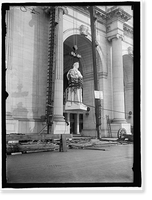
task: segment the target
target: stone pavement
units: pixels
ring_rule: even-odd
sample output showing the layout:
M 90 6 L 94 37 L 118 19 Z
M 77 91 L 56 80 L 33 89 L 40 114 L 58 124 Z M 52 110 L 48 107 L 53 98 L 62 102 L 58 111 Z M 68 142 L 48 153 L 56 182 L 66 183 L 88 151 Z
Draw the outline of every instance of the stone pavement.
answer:
M 113 183 L 118 183 L 122 182 L 127 183 L 133 183 L 133 173 L 132 169 L 133 163 L 133 144 L 118 145 L 108 145 L 103 147 L 106 151 L 98 150 L 74 149 L 68 149 L 68 152 L 60 152 L 56 151 L 48 152 L 43 152 L 27 154 L 15 155 L 7 155 L 7 179 L 8 183 L 86 183 L 106 183 L 104 182 Z

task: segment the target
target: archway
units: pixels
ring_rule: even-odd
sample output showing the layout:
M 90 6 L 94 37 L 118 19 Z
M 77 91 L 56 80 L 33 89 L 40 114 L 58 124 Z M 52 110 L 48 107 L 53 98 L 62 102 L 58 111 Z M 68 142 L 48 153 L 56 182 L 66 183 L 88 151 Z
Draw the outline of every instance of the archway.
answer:
M 125 111 L 126 115 L 125 117 L 128 123 L 131 123 L 129 124 L 133 125 L 133 116 L 132 118 L 133 110 L 133 59 L 131 55 L 126 54 L 126 55 L 123 56 L 123 61 L 124 81 L 124 85 L 125 101 Z
M 82 35 L 77 35 L 77 40 L 78 52 L 81 56 L 81 58 L 79 62 L 80 67 L 79 68 L 83 76 L 83 103 L 91 108 L 88 116 L 86 113 L 71 113 L 71 116 L 68 117 L 71 118 L 71 123 L 75 122 L 77 125 L 75 124 L 74 123 L 73 127 L 79 127 L 79 129 L 82 135 L 96 136 L 96 123 L 95 119 L 94 98 L 94 84 L 93 67 L 92 54 L 91 41 L 84 36 Z M 73 57 L 70 56 L 71 51 L 73 51 L 73 45 L 74 47 L 73 39 L 76 35 L 70 35 L 64 42 L 64 93 L 67 86 L 67 80 L 66 75 L 68 71 L 72 68 L 73 62 Z M 97 54 L 97 60 L 98 70 L 99 72 L 101 65 L 101 61 L 98 51 Z M 72 128 L 73 132 L 78 134 L 78 130 L 74 130 L 74 128 Z M 78 126 L 78 121 L 79 121 L 79 125 Z M 72 115 L 75 114 L 75 116 Z

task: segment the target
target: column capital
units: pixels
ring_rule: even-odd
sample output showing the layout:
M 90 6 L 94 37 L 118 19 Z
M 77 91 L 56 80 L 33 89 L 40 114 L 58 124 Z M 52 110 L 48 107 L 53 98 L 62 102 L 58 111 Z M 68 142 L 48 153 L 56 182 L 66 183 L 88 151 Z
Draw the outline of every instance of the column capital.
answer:
M 113 41 L 111 40 L 116 38 L 117 39 L 121 38 L 119 39 L 124 40 L 124 35 L 122 34 L 117 34 L 107 37 L 108 41 Z
M 57 6 L 58 9 L 62 9 L 63 10 L 63 14 L 68 14 L 68 10 L 66 6 Z
M 48 14 L 51 12 L 49 11 L 56 7 L 52 6 L 43 6 L 41 7 L 43 11 L 47 14 Z
M 49 11 L 56 8 L 61 9 L 63 10 L 63 14 L 67 14 L 68 12 L 67 7 L 65 6 L 44 6 L 43 5 L 42 10 L 44 10 L 45 13 L 48 14 L 51 12 Z

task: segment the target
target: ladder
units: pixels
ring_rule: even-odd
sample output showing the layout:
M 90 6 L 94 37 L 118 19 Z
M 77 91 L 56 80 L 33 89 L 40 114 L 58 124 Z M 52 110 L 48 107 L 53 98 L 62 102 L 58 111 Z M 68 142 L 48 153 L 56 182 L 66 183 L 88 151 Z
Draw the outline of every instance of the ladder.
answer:
M 108 132 L 110 137 L 112 137 L 111 129 L 110 118 L 109 120 L 109 115 L 106 115 L 107 122 Z
M 48 55 L 48 62 L 47 79 L 47 86 L 46 103 L 46 116 L 47 134 L 51 133 L 50 132 L 50 129 L 53 123 L 53 119 L 54 97 L 54 88 L 55 70 L 55 65 L 54 61 L 55 57 L 54 58 L 55 52 L 55 28 L 56 24 L 55 15 L 56 11 L 55 6 L 52 6 L 50 10 L 49 28 L 49 38 Z

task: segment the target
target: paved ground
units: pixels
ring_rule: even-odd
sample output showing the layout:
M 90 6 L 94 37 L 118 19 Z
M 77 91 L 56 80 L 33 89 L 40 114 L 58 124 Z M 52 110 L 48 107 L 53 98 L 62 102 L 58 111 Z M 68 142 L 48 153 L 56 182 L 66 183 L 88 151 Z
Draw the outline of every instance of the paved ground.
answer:
M 105 147 L 105 151 L 98 150 L 68 149 L 68 152 L 60 152 L 56 151 L 52 152 L 46 152 L 16 155 L 11 155 L 7 156 L 7 175 L 8 183 L 65 183 L 96 182 L 109 182 L 116 183 L 122 182 L 129 183 L 133 182 L 133 173 L 132 169 L 133 161 L 133 144 L 128 144 L 126 145 L 114 145 L 107 147 Z

